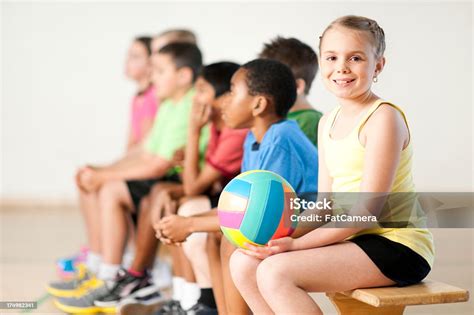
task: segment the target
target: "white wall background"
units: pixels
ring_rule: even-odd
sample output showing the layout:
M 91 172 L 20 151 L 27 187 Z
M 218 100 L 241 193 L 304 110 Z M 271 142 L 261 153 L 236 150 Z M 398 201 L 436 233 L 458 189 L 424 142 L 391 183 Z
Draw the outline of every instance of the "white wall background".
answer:
M 406 111 L 411 125 L 415 152 L 415 179 L 419 191 L 472 191 L 473 166 L 472 91 L 472 3 L 412 2 L 397 3 L 381 2 L 363 3 L 354 1 L 333 3 L 307 2 L 250 3 L 246 2 L 221 3 L 211 2 L 84 2 L 2 2 L 2 95 L 1 128 L 1 198 L 73 198 L 75 194 L 72 178 L 76 167 L 86 162 L 106 162 L 118 157 L 123 152 L 128 124 L 129 102 L 135 87 L 123 77 L 123 62 L 129 42 L 136 34 L 154 34 L 171 27 L 187 27 L 197 32 L 206 63 L 225 59 L 244 62 L 254 58 L 264 43 L 277 35 L 297 37 L 317 49 L 318 36 L 333 18 L 348 14 L 364 15 L 376 19 L 384 29 L 387 37 L 387 65 L 375 89 L 381 96 L 402 106 Z M 328 111 L 336 105 L 334 98 L 325 91 L 318 76 L 309 99 L 319 110 Z

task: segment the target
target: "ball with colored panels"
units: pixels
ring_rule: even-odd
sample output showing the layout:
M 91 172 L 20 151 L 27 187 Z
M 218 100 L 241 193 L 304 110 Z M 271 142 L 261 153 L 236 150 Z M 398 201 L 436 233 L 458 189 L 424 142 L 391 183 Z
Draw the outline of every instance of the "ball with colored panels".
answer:
M 233 244 L 238 247 L 245 248 L 245 243 L 257 245 L 265 245 L 271 240 L 291 235 L 296 227 L 296 222 L 292 222 L 290 218 L 291 214 L 297 214 L 297 210 L 291 210 L 290 205 L 290 198 L 296 198 L 295 191 L 287 181 L 282 177 L 270 171 L 255 170 L 242 173 L 230 181 L 223 190 L 220 196 L 218 204 L 218 215 L 221 229 L 225 237 Z

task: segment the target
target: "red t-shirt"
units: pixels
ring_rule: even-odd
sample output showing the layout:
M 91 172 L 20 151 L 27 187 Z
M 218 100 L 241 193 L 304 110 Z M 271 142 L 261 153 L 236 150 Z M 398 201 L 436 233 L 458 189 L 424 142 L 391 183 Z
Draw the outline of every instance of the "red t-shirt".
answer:
M 224 185 L 234 177 L 240 173 L 241 164 L 243 153 L 243 144 L 248 131 L 248 129 L 231 129 L 224 126 L 222 130 L 218 131 L 212 123 L 210 129 L 210 137 L 206 153 L 206 162 L 208 163 L 220 172 L 223 176 L 222 184 Z

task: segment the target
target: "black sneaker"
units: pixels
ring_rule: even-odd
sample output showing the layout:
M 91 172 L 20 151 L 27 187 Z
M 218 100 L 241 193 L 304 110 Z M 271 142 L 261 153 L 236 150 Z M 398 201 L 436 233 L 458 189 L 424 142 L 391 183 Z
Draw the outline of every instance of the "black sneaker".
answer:
M 137 296 L 146 296 L 159 291 L 150 281 L 148 273 L 141 277 L 136 277 L 132 275 L 125 270 L 124 269 L 120 269 L 117 275 L 116 282 L 109 289 L 109 293 L 95 300 L 94 303 L 96 306 L 103 307 L 116 307 L 119 303 L 121 301 L 126 298 L 133 298 Z
M 185 315 L 187 314 L 185 310 L 182 307 L 179 301 L 173 300 L 171 300 L 155 313 L 153 314 L 156 315 Z
M 120 315 L 144 315 L 151 314 L 162 308 L 169 300 L 162 295 L 158 290 L 156 290 L 150 294 L 144 295 L 138 294 L 133 297 L 128 297 L 122 300 L 118 305 L 117 310 Z
M 204 304 L 198 302 L 198 303 L 194 305 L 194 306 L 187 310 L 186 309 L 186 314 L 189 315 L 216 315 L 218 314 L 217 309 L 212 308 Z

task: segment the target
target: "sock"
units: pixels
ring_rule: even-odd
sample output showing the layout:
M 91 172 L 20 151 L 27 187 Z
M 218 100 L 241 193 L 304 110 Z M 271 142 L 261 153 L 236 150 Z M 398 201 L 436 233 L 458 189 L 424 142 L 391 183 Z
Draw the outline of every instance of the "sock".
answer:
M 133 247 L 129 246 L 127 246 L 122 258 L 122 264 L 124 267 L 125 268 L 130 268 L 133 262 L 135 254 L 134 251 Z
M 102 263 L 99 268 L 99 273 L 98 271 L 97 277 L 102 280 L 108 280 L 115 279 L 116 276 L 119 269 L 120 269 L 120 265 L 116 264 L 114 264 Z
M 185 281 L 183 288 L 183 293 L 180 302 L 181 305 L 184 310 L 188 310 L 189 309 L 196 304 L 200 296 L 201 291 L 200 288 L 197 283 L 193 282 L 189 282 Z
M 151 274 L 152 272 L 153 283 L 160 289 L 171 288 L 172 286 L 172 276 L 171 267 L 169 263 L 163 260 L 158 260 L 154 263 L 153 268 Z
M 218 309 L 217 308 L 214 297 L 212 288 L 201 288 L 201 295 L 198 301 L 198 302 L 207 306 L 214 309 Z
M 183 293 L 183 287 L 185 282 L 184 278 L 180 277 L 173 277 L 172 282 L 173 290 L 172 299 L 176 301 L 180 301 Z
M 128 273 L 135 277 L 140 278 L 144 276 L 145 274 L 145 272 L 143 271 L 137 271 L 131 268 L 127 269 Z
M 87 269 L 93 273 L 93 274 L 97 274 L 99 270 L 99 268 L 101 261 L 101 256 L 95 252 L 89 251 L 89 252 L 86 259 L 86 263 Z

